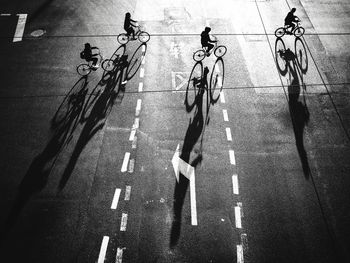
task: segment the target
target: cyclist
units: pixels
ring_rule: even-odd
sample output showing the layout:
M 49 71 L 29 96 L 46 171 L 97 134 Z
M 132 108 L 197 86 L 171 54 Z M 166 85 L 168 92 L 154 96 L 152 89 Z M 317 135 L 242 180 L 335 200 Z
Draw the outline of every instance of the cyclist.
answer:
M 291 27 L 291 31 L 290 32 L 286 31 L 287 34 L 292 34 L 293 31 L 296 25 L 296 21 L 297 22 L 299 21 L 298 17 L 294 15 L 294 14 L 296 10 L 296 8 L 292 8 L 290 12 L 288 12 L 287 16 L 285 18 L 285 26 L 287 26 L 287 28 Z
M 95 49 L 99 50 L 98 49 L 97 47 L 91 47 L 90 43 L 85 43 L 85 46 L 84 50 L 80 53 L 80 57 L 88 62 L 92 61 L 92 68 L 93 66 L 96 70 L 99 66 L 100 65 L 97 65 L 98 60 L 97 55 L 99 54 L 92 54 L 92 50 Z
M 124 25 L 124 29 L 127 33 L 128 36 L 132 35 L 132 39 L 135 39 L 135 31 L 133 27 L 136 27 L 137 25 L 137 21 L 131 19 L 131 16 L 129 12 L 128 11 L 125 15 Z
M 202 47 L 207 47 L 206 53 L 207 51 L 207 56 L 210 56 L 210 51 L 214 46 L 214 45 L 210 43 L 214 43 L 218 41 L 214 40 L 211 40 L 209 34 L 209 33 L 211 30 L 211 28 L 209 27 L 205 27 L 205 29 L 201 34 L 201 41 Z

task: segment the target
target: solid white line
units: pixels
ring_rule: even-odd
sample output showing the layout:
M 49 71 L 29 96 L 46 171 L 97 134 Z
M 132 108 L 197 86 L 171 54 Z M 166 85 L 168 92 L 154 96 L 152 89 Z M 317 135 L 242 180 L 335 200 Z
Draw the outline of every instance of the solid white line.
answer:
M 224 121 L 228 122 L 229 121 L 228 116 L 227 110 L 224 109 L 223 112 Z
M 191 209 L 191 224 L 196 226 L 197 224 L 198 226 L 197 217 L 196 198 L 195 185 L 195 175 L 192 175 L 190 179 L 190 191 Z
M 103 263 L 105 261 L 105 257 L 106 253 L 109 240 L 109 237 L 108 236 L 104 236 L 102 242 L 99 255 L 98 259 L 98 263 Z
M 233 194 L 234 194 L 238 195 L 239 193 L 238 178 L 238 177 L 235 173 L 232 177 L 233 189 Z
M 143 78 L 145 73 L 144 68 L 141 68 L 140 71 L 140 78 Z
M 128 152 L 126 152 L 124 158 L 121 170 L 121 172 L 126 172 L 127 170 L 129 160 L 130 156 L 130 153 Z
M 112 203 L 111 208 L 112 209 L 116 209 L 118 204 L 119 199 L 121 191 L 122 190 L 117 188 L 115 191 L 115 192 Z
M 142 100 L 140 99 L 138 99 L 137 102 L 136 110 L 135 115 L 138 116 L 139 116 L 141 108 L 141 104 Z
M 143 90 L 143 83 L 141 82 L 139 83 L 138 92 L 142 92 Z
M 129 141 L 133 141 L 136 133 L 136 129 L 132 128 L 131 131 L 129 138 Z
M 222 90 L 220 93 L 220 99 L 221 103 L 225 103 L 225 98 L 224 93 Z
M 241 221 L 241 207 L 239 206 L 235 206 L 235 218 L 236 228 L 242 228 Z
M 237 263 L 244 263 L 243 248 L 243 246 L 241 245 L 237 245 Z
M 233 150 L 229 150 L 230 162 L 233 166 L 234 165 L 236 164 L 234 151 Z
M 125 196 L 124 200 L 127 201 L 131 200 L 130 199 L 131 191 L 131 186 L 126 186 Z
M 115 263 L 122 263 L 123 249 L 121 248 L 117 248 L 116 259 Z
M 22 41 L 22 39 L 24 31 L 26 20 L 27 18 L 27 14 L 18 14 L 18 21 L 15 33 L 13 40 L 13 42 L 17 42 Z
M 227 138 L 228 141 L 232 141 L 231 129 L 230 128 L 226 128 L 226 132 Z
M 127 221 L 128 215 L 126 213 L 122 213 L 122 217 L 121 222 L 120 231 L 126 231 Z

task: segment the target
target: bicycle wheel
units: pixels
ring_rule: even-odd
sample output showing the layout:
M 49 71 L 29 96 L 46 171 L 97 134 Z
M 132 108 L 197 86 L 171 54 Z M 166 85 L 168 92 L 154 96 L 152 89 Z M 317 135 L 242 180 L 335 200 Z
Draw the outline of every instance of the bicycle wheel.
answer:
M 128 35 L 124 33 L 121 33 L 123 34 L 119 34 L 117 37 L 117 41 L 121 44 L 123 45 L 127 43 L 128 43 L 129 39 Z
M 194 83 L 194 79 L 198 80 L 202 79 L 203 75 L 203 65 L 201 62 L 197 62 L 194 66 L 191 72 L 188 82 L 186 90 L 185 104 L 187 113 L 188 112 L 190 112 L 193 108 L 195 106 L 198 89 Z
M 206 54 L 204 50 L 201 49 L 201 50 L 196 51 L 193 55 L 193 59 L 197 62 L 201 61 L 205 58 Z
M 115 65 L 114 66 L 114 61 L 110 59 L 107 59 L 102 62 L 102 67 L 105 71 L 109 72 L 113 70 Z
M 218 46 L 214 51 L 214 55 L 219 58 L 225 55 L 227 50 L 227 48 L 225 46 L 221 45 L 222 46 Z
M 276 37 L 280 37 L 284 36 L 285 32 L 286 32 L 284 27 L 279 27 L 281 28 L 276 29 L 275 34 Z
M 294 31 L 293 33 L 295 37 L 300 37 L 304 34 L 305 30 L 303 27 L 297 27 Z
M 278 37 L 275 42 L 275 55 L 276 65 L 280 73 L 280 74 L 284 76 L 287 72 L 287 63 L 283 57 L 280 55 L 286 50 L 285 45 L 283 41 L 280 37 Z
M 77 66 L 77 72 L 79 75 L 84 76 L 88 75 L 91 71 L 91 69 L 89 65 L 84 63 L 85 64 L 81 64 Z
M 297 63 L 302 73 L 304 74 L 307 72 L 308 68 L 308 58 L 307 51 L 303 42 L 298 36 L 295 40 L 295 53 L 297 61 Z
M 216 61 L 213 67 L 212 72 L 210 78 L 210 103 L 214 105 L 218 100 L 222 91 L 224 82 L 224 64 L 223 60 L 220 56 Z
M 142 31 L 138 34 L 138 38 L 140 42 L 145 43 L 149 41 L 150 37 L 150 36 L 147 32 L 143 31 Z

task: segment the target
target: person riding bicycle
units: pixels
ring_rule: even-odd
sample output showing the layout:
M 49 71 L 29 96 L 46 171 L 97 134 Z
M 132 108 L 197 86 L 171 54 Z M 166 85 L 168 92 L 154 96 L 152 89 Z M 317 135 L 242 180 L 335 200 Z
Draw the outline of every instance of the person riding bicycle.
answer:
M 99 66 L 97 64 L 98 60 L 97 55 L 99 54 L 94 54 L 93 55 L 92 50 L 95 49 L 99 50 L 98 49 L 97 47 L 91 47 L 90 43 L 85 43 L 85 47 L 83 51 L 80 53 L 80 57 L 88 62 L 92 61 L 92 65 L 96 70 Z
M 287 26 L 287 28 L 291 27 L 291 31 L 289 33 L 287 30 L 287 34 L 292 34 L 293 31 L 295 27 L 297 22 L 299 21 L 298 17 L 294 15 L 294 14 L 296 10 L 296 8 L 292 8 L 290 12 L 288 12 L 287 16 L 285 18 L 285 26 Z
M 128 36 L 132 35 L 132 39 L 135 39 L 135 31 L 133 27 L 136 27 L 137 25 L 137 21 L 131 19 L 131 16 L 129 12 L 128 11 L 125 15 L 124 25 L 124 29 L 127 33 Z
M 206 53 L 207 51 L 207 56 L 210 56 L 210 51 L 214 46 L 214 45 L 210 43 L 214 43 L 218 41 L 214 40 L 211 40 L 209 34 L 209 33 L 211 30 L 211 28 L 209 27 L 205 27 L 205 29 L 201 34 L 201 43 L 203 48 L 206 47 L 207 47 Z

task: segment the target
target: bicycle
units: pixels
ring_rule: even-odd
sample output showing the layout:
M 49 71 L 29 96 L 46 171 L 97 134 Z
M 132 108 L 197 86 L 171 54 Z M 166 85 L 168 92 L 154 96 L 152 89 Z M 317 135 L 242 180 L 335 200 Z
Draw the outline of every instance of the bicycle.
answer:
M 296 37 L 300 37 L 304 34 L 305 30 L 300 24 L 301 21 L 298 17 L 297 24 L 294 29 L 295 30 L 291 31 L 289 30 L 290 26 L 288 25 L 283 26 L 285 27 L 281 27 L 277 29 L 276 29 L 275 33 L 274 33 L 276 37 L 281 37 L 285 35 L 285 34 L 289 34 L 292 35 L 292 34 Z
M 226 53 L 227 49 L 225 46 L 221 45 L 217 46 L 217 41 L 215 36 L 212 36 L 216 41 L 213 48 L 211 52 L 208 52 L 206 47 L 202 47 L 202 49 L 196 51 L 193 55 L 193 59 L 197 62 L 202 61 L 205 57 L 210 55 L 213 51 L 214 53 L 214 55 L 218 58 L 223 57 Z
M 122 33 L 117 36 L 117 40 L 120 44 L 124 45 L 128 43 L 129 41 L 138 39 L 140 42 L 145 43 L 149 41 L 150 37 L 149 33 L 146 33 L 148 32 L 142 30 L 140 26 L 136 26 L 137 30 L 135 33 L 135 38 L 133 38 L 129 35 L 126 33 Z
M 86 62 L 79 64 L 76 69 L 78 74 L 82 76 L 86 76 L 90 74 L 92 70 L 93 71 L 95 71 L 99 68 L 94 66 L 92 61 L 90 61 L 86 63 Z M 106 71 L 110 71 L 112 70 L 114 66 L 114 62 L 111 60 L 104 60 L 102 55 L 99 49 L 97 49 L 98 51 L 99 52 L 95 55 L 98 55 L 100 63 L 102 62 L 102 68 Z

